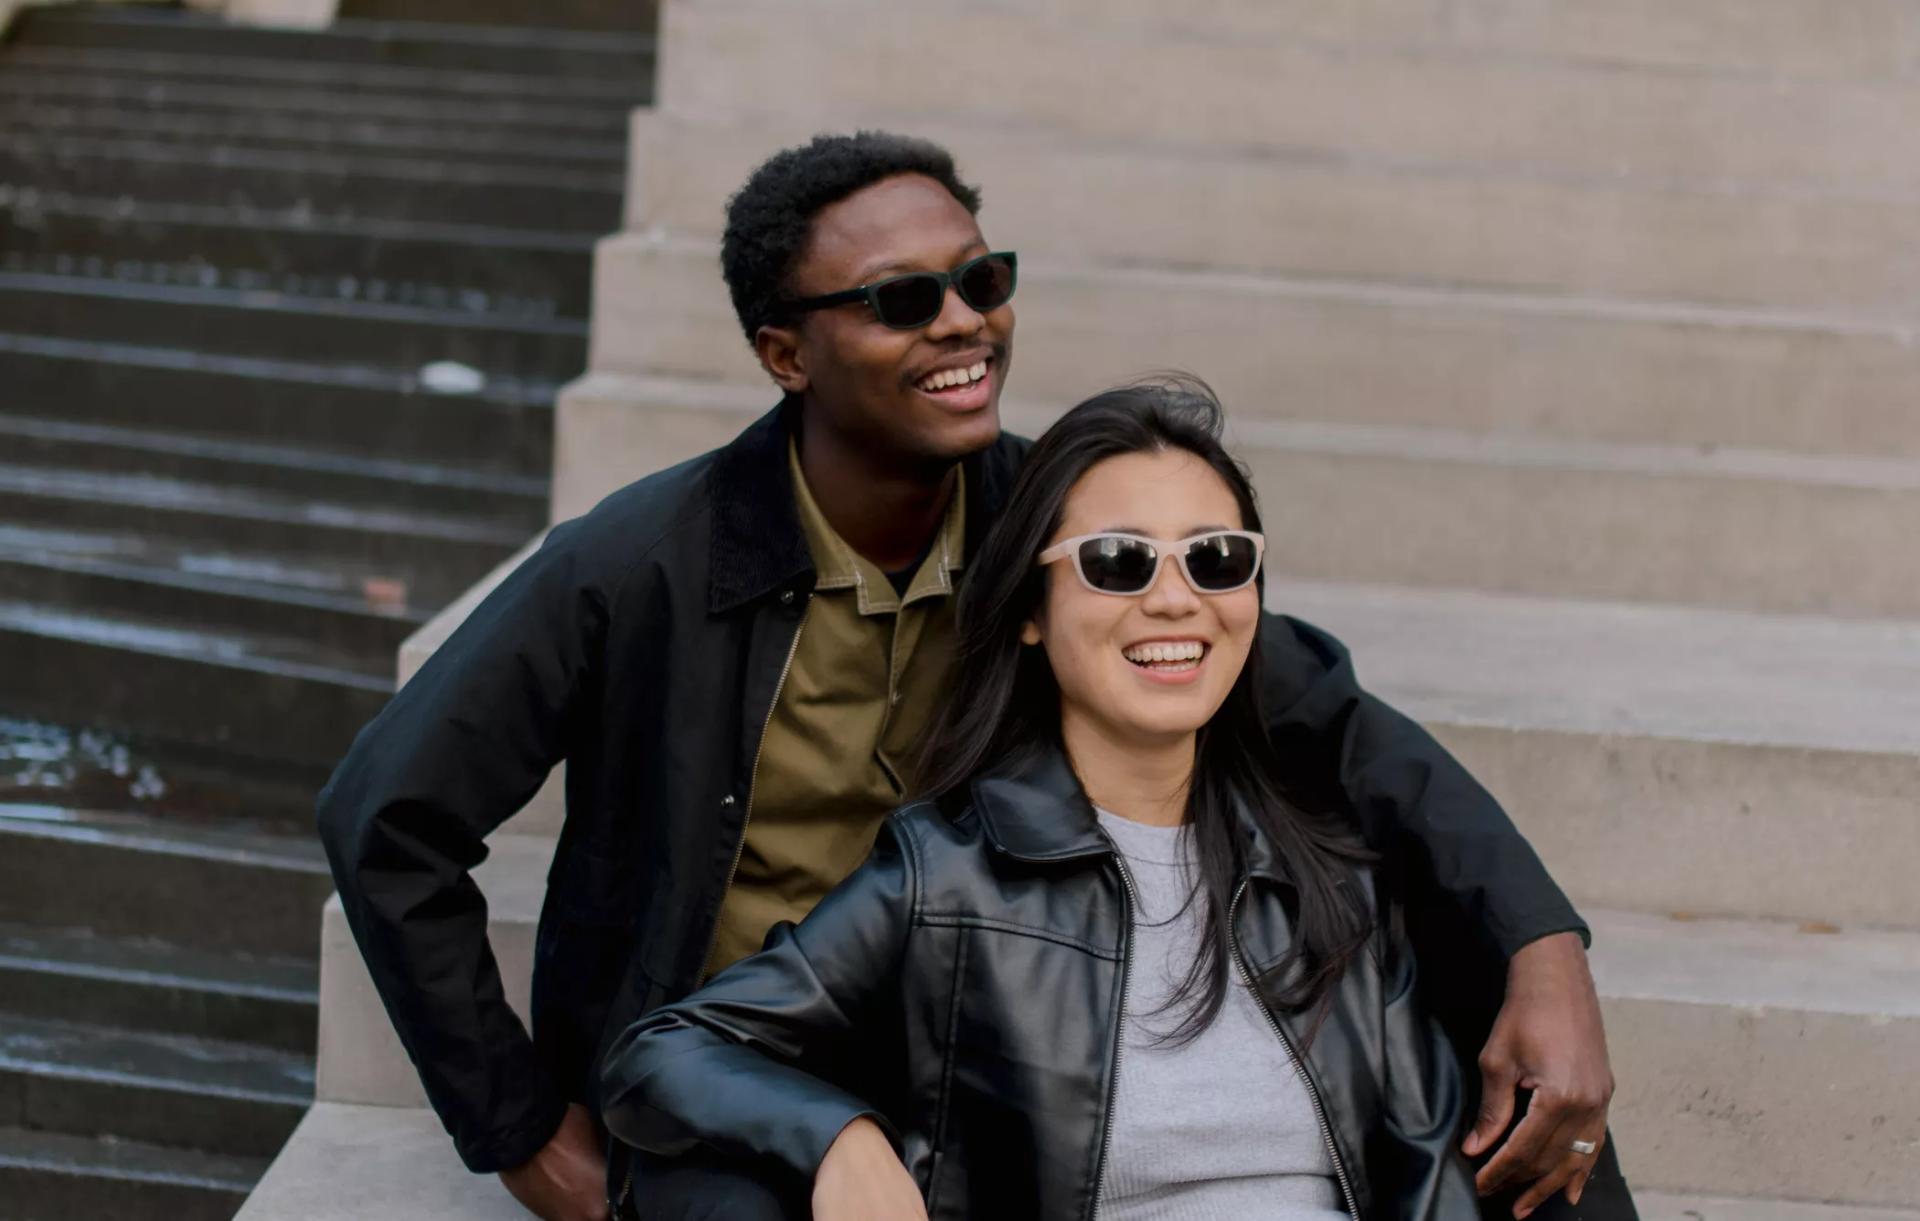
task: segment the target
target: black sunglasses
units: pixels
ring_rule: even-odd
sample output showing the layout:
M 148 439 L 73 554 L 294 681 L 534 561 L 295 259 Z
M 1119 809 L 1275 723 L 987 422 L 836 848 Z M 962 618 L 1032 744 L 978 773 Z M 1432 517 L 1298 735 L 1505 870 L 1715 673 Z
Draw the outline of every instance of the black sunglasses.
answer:
M 908 330 L 926 326 L 940 315 L 949 285 L 976 312 L 984 313 L 1006 304 L 1014 294 L 1017 278 L 1017 255 L 1011 251 L 988 253 L 962 263 L 948 272 L 915 272 L 892 277 L 849 290 L 789 301 L 784 308 L 791 312 L 804 312 L 863 302 L 871 307 L 878 321 L 892 329 Z

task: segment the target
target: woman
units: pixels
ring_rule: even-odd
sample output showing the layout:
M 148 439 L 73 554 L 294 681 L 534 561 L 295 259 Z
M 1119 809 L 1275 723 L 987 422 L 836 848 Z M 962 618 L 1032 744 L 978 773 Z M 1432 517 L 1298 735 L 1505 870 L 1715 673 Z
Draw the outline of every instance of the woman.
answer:
M 1261 529 L 1248 477 L 1219 444 L 1220 408 L 1202 384 L 1181 381 L 1112 390 L 1069 411 L 1033 448 L 1001 520 L 973 559 L 960 607 L 961 655 L 952 700 L 924 756 L 920 799 L 892 815 L 868 862 L 798 926 L 777 926 L 764 949 L 625 1031 L 609 1049 L 602 1108 L 614 1136 L 659 1156 L 715 1155 L 806 1185 L 817 1221 L 856 1217 L 1361 1219 L 1477 1217 L 1470 1176 L 1453 1149 L 1463 1110 L 1456 1063 L 1412 994 L 1412 967 L 1374 893 L 1352 828 L 1292 804 L 1257 706 Z

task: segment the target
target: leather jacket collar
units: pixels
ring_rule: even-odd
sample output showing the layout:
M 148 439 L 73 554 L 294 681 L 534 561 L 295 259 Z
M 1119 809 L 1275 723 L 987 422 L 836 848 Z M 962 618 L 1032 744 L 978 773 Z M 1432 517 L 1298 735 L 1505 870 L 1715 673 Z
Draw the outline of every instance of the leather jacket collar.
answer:
M 974 805 L 986 836 L 995 849 L 1016 859 L 1033 863 L 1060 862 L 1113 853 L 1113 846 L 1100 829 L 1094 811 L 1062 747 L 1047 744 L 1006 762 L 973 782 Z M 1245 873 L 1290 887 L 1295 883 L 1278 852 L 1244 802 L 1235 801 L 1235 814 L 1243 836 Z

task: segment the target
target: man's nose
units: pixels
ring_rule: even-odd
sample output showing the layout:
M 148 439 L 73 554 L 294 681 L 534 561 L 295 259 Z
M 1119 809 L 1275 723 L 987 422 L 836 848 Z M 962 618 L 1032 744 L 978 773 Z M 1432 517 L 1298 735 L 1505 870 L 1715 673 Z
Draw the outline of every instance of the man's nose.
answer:
M 927 337 L 931 340 L 939 340 L 970 337 L 979 333 L 985 326 L 985 317 L 966 303 L 954 286 L 949 285 L 943 298 L 941 311 L 927 327 Z

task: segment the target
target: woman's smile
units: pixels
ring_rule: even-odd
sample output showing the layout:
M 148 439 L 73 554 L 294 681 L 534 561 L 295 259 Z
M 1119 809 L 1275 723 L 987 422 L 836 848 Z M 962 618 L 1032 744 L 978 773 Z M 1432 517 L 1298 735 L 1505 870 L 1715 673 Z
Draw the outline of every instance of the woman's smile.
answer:
M 1121 650 L 1122 658 L 1146 680 L 1153 683 L 1182 685 L 1192 683 L 1199 678 L 1212 647 L 1207 641 L 1192 637 L 1156 637 L 1129 644 Z

